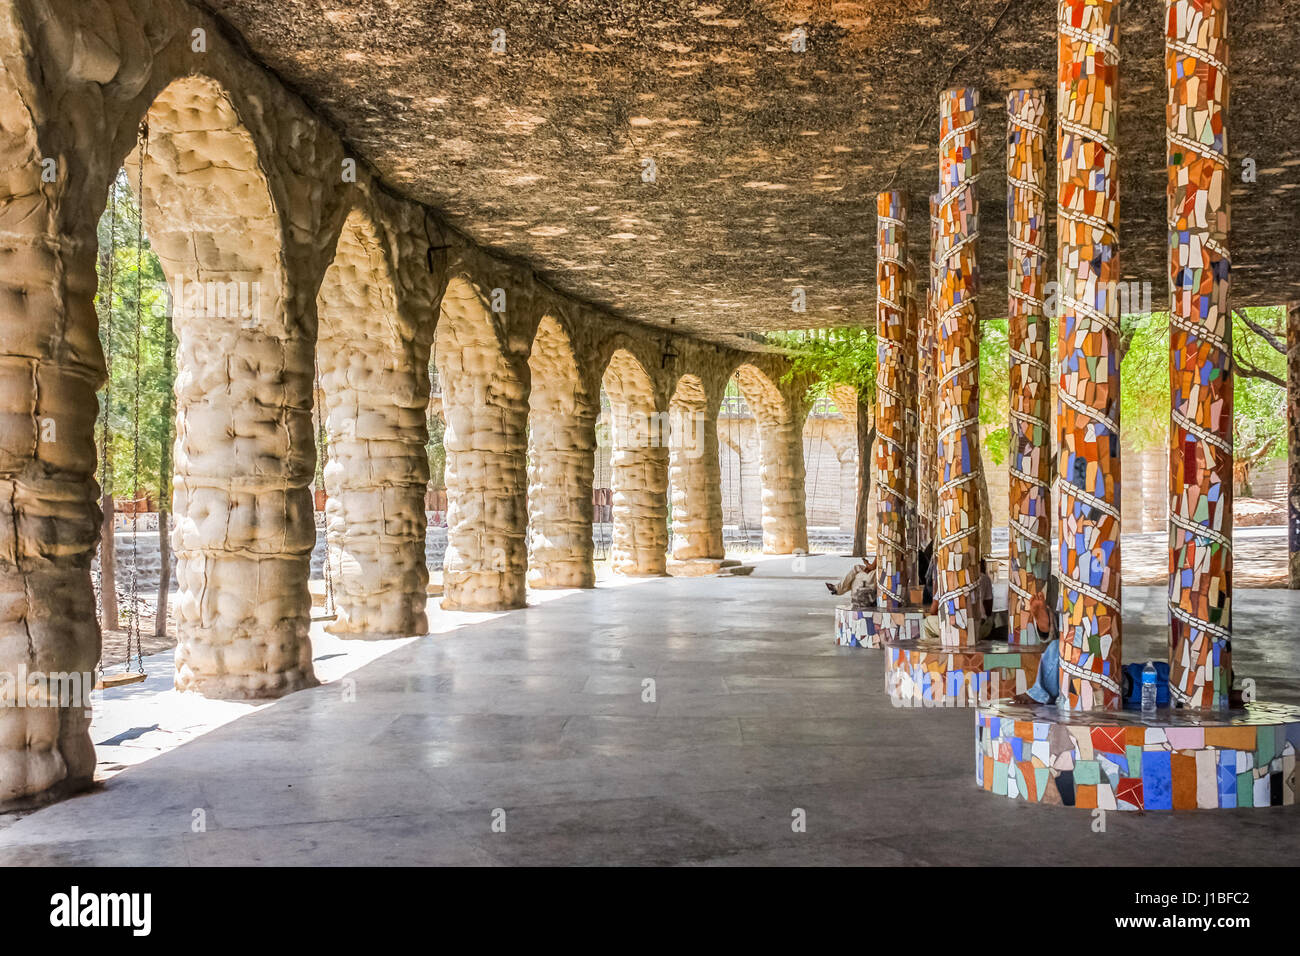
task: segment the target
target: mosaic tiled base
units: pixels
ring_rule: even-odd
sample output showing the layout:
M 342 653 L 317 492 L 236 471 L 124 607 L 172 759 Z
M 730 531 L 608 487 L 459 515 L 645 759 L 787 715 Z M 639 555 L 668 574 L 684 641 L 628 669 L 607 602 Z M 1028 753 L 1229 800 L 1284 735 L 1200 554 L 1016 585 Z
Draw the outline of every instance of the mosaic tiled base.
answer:
M 886 689 L 895 707 L 975 707 L 1026 692 L 1035 682 L 1042 645 L 1010 645 L 1000 642 L 981 642 L 969 647 L 951 647 L 933 639 L 885 642 L 886 660 Z
M 1187 810 L 1290 805 L 1295 803 L 1295 754 L 1300 741 L 1300 709 L 1287 705 L 1255 703 L 1238 710 L 1160 710 L 1148 724 L 1137 711 L 1060 713 L 1053 705 L 1022 706 L 1001 702 L 980 709 L 976 716 L 976 781 L 993 794 L 1046 804 L 1117 810 Z
M 938 539 L 936 549 L 936 593 L 943 639 L 954 646 L 975 643 L 973 607 L 979 572 L 979 507 L 976 497 L 981 463 L 978 444 L 979 340 L 976 294 L 978 287 L 976 248 L 979 236 L 979 204 L 975 185 L 979 170 L 978 90 L 971 87 L 945 90 L 940 99 L 939 199 L 941 278 L 936 330 L 937 350 Z
M 924 611 L 920 608 L 891 610 L 875 609 L 855 609 L 848 605 L 841 605 L 836 607 L 836 644 L 842 646 L 877 648 L 884 640 L 919 639 L 922 629 Z
M 1227 154 L 1227 0 L 1169 0 L 1166 12 L 1167 131 L 1168 151 L 1171 391 L 1170 464 L 1170 691 L 1174 699 L 1190 707 L 1227 707 L 1230 679 L 1233 477 L 1233 407 L 1232 330 L 1228 298 L 1230 269 L 1228 247 L 1230 181 Z
M 1059 298 L 1057 419 L 1060 568 L 1063 605 L 1061 624 L 1062 687 L 1071 709 L 1118 709 L 1120 701 L 1121 621 L 1120 532 L 1120 303 L 1119 203 L 1116 140 L 1119 57 L 1119 0 L 1059 0 L 1057 222 Z

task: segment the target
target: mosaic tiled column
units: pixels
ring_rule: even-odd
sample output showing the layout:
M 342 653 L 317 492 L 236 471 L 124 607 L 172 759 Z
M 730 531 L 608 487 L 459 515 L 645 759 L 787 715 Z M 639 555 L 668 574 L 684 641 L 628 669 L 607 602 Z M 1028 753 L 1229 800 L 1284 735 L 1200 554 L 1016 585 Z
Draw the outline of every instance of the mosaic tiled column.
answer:
M 938 232 L 937 197 L 930 197 L 930 239 L 926 289 L 919 300 L 917 384 L 918 437 L 917 442 L 918 504 L 918 542 L 923 546 L 933 541 L 936 522 L 936 451 L 934 358 L 936 293 L 935 289 L 937 268 L 935 258 Z
M 904 385 L 904 407 L 905 487 L 905 565 L 908 585 L 915 584 L 915 556 L 919 546 L 918 507 L 919 482 L 917 453 L 918 433 L 918 342 L 920 318 L 924 305 L 924 297 L 918 295 L 917 271 L 911 255 L 904 249 L 905 271 L 905 309 L 903 335 Z
M 1171 386 L 1170 463 L 1170 695 L 1176 705 L 1200 708 L 1228 707 L 1231 627 L 1233 463 L 1233 378 L 1231 364 L 1231 317 L 1229 309 L 1229 175 L 1226 138 L 1227 74 L 1227 0 L 1167 0 L 1166 37 Z
M 906 312 L 906 194 L 897 191 L 880 193 L 877 198 L 877 370 L 875 466 L 876 471 L 878 522 L 878 599 L 880 607 L 895 608 L 905 603 L 906 576 L 906 424 L 906 337 L 904 331 Z
M 1118 196 L 1116 141 L 1119 0 L 1061 0 L 1058 10 L 1058 270 L 1060 293 L 1058 344 L 1059 384 L 1057 395 L 1060 563 L 1063 601 L 1060 644 L 1062 692 L 1070 709 L 1118 708 L 1120 701 L 1121 628 L 1120 579 L 1119 313 Z
M 1044 302 L 1044 286 L 1047 263 L 1046 96 L 1042 90 L 1013 90 L 1007 97 L 1008 260 L 1011 454 L 1009 493 L 1009 641 L 1035 643 L 1039 636 L 1029 606 L 1033 595 L 1045 592 L 1050 571 L 1051 472 L 1049 430 L 1050 370 L 1048 360 L 1049 331 Z
M 1300 589 L 1300 302 L 1293 302 L 1288 304 L 1287 321 L 1287 395 L 1288 493 L 1288 561 L 1289 565 L 1288 584 L 1289 589 Z
M 940 604 L 940 641 L 952 645 L 973 645 L 977 636 L 972 615 L 979 564 L 979 513 L 976 492 L 981 463 L 978 454 L 978 401 L 979 383 L 976 249 L 978 237 L 978 200 L 975 185 L 978 169 L 978 91 L 969 87 L 944 91 L 940 106 L 940 180 L 939 209 L 942 270 L 937 323 L 937 435 L 939 473 L 936 596 Z

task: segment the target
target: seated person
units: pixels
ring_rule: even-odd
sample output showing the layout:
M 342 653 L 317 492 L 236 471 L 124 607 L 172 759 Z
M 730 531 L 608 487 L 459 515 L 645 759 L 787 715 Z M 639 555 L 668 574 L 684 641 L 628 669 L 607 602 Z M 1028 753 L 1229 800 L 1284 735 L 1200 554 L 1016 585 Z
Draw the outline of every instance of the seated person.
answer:
M 993 627 L 993 595 L 992 582 L 987 570 L 987 562 L 981 558 L 979 567 L 980 573 L 973 596 L 972 609 L 973 624 L 976 630 L 976 639 L 980 641 L 988 639 Z M 935 639 L 940 638 L 939 600 L 933 597 L 928 613 L 923 622 L 923 636 Z M 935 585 L 936 574 L 932 572 L 929 576 L 932 592 Z M 931 569 L 935 567 L 935 562 L 931 562 Z
M 1060 693 L 1059 678 L 1059 644 L 1056 615 L 1049 613 L 1047 601 L 1040 591 L 1031 598 L 1029 607 L 1033 616 L 1039 639 L 1044 645 L 1034 685 L 1026 693 L 1014 696 L 1013 702 L 1018 704 L 1041 703 L 1048 704 L 1055 703 Z M 1049 594 L 1053 590 L 1054 576 L 1049 582 Z
M 838 585 L 831 582 L 826 582 L 826 586 L 832 595 L 841 595 L 863 589 L 867 589 L 874 593 L 876 589 L 876 578 L 877 562 L 875 558 L 871 558 L 853 566 Z

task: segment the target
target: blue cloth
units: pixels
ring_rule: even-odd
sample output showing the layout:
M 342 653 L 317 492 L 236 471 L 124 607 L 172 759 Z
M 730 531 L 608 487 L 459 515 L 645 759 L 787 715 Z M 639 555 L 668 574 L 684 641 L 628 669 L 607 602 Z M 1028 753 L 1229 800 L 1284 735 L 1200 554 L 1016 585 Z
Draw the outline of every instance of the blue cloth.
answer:
M 1056 702 L 1060 692 L 1059 653 L 1059 641 L 1055 639 L 1048 639 L 1040 659 L 1038 671 L 1034 685 L 1027 692 L 1032 699 L 1040 703 L 1048 704 Z

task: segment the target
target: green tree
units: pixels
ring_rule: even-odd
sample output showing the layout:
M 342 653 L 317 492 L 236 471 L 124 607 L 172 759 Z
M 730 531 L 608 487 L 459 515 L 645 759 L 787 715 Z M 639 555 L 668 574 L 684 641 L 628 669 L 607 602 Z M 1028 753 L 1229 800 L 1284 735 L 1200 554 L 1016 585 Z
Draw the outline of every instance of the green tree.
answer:
M 855 513 L 853 555 L 860 556 L 866 554 L 866 539 L 872 481 L 871 469 L 876 432 L 874 414 L 876 391 L 877 343 L 873 323 L 868 329 L 855 327 L 774 333 L 768 336 L 768 342 L 788 350 L 791 366 L 786 377 L 787 381 L 796 376 L 807 375 L 814 380 L 807 395 L 810 401 L 828 395 L 836 385 L 854 388 L 857 398 L 856 419 L 857 424 L 858 482 Z
M 148 496 L 157 500 L 170 490 L 168 481 L 159 479 L 164 447 L 172 440 L 172 420 L 161 411 L 170 407 L 174 378 L 171 368 L 170 302 L 162 266 L 142 231 L 140 210 L 125 170 L 121 170 L 99 226 L 99 334 L 109 372 L 109 383 L 100 392 L 99 437 L 108 439 L 107 483 L 117 499 Z

